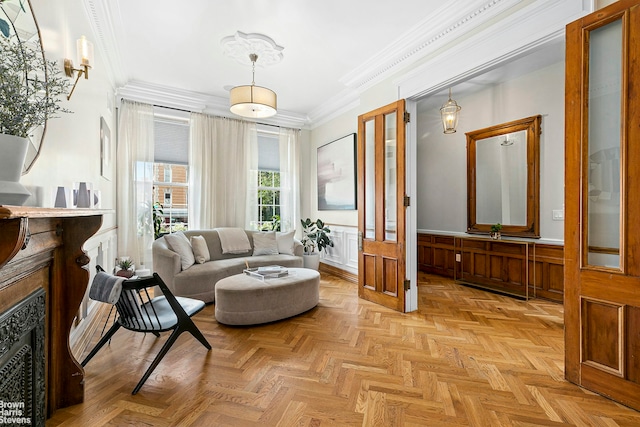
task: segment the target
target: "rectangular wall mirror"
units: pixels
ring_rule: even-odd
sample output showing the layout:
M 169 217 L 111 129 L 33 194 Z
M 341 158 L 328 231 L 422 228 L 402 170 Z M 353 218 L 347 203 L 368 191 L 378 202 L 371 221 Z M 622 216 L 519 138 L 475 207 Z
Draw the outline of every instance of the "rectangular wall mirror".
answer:
M 468 233 L 488 234 L 491 230 L 491 226 L 498 223 L 502 225 L 501 235 L 539 238 L 539 141 L 541 129 L 541 116 L 538 115 L 466 133 L 467 141 L 467 186 L 468 198 L 467 203 Z

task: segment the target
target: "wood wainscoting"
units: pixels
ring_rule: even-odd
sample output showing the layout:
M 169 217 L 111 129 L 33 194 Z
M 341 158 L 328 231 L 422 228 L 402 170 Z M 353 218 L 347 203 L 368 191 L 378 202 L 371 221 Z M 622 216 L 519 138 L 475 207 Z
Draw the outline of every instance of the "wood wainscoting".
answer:
M 467 283 L 518 296 L 542 298 L 562 303 L 564 285 L 563 246 L 536 242 L 531 240 L 509 239 L 494 240 L 482 237 L 418 233 L 418 267 L 419 271 L 451 278 Z

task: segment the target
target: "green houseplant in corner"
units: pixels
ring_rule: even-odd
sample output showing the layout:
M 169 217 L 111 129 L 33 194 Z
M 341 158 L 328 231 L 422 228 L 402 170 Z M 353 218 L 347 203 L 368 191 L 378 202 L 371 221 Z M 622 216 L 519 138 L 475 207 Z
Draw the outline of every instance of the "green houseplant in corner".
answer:
M 47 119 L 52 118 L 59 112 L 70 112 L 60 106 L 60 96 L 68 90 L 69 82 L 63 78 L 54 61 L 46 61 L 39 44 L 21 42 L 14 36 L 9 37 L 0 37 L 0 153 L 0 204 L 22 205 L 31 195 L 19 182 L 29 143 L 27 138 L 37 127 L 45 125 Z
M 303 236 L 301 242 L 304 248 L 304 253 L 303 260 L 305 268 L 309 268 L 317 270 L 319 266 L 319 253 L 329 247 L 333 247 L 334 245 L 332 239 L 327 235 L 330 233 L 330 229 L 326 226 L 322 220 L 318 219 L 316 221 L 312 221 L 308 218 L 305 220 L 301 220 Z

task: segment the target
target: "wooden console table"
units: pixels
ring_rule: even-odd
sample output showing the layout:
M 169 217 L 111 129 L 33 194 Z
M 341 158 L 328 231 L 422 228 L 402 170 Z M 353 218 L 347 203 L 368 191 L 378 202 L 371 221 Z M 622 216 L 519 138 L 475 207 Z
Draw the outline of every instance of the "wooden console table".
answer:
M 47 419 L 58 409 L 80 403 L 84 400 L 84 370 L 72 355 L 69 345 L 69 335 L 72 324 L 87 288 L 89 273 L 84 267 L 90 260 L 82 248 L 85 241 L 98 231 L 102 223 L 102 215 L 111 211 L 90 209 L 60 209 L 0 206 L 0 313 L 7 311 L 38 290 L 43 289 L 46 295 L 45 308 L 45 370 L 45 410 Z

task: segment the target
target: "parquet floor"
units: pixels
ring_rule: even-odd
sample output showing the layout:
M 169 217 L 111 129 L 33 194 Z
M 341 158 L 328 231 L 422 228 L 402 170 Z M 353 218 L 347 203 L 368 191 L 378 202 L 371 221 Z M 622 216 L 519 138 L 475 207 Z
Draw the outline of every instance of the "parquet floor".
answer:
M 129 394 L 165 339 L 122 331 L 86 367 L 85 403 L 57 411 L 46 426 L 452 426 L 640 426 L 640 414 L 563 380 L 563 342 L 562 305 L 537 300 L 526 302 L 462 286 L 436 276 L 420 275 L 418 312 L 403 315 L 357 298 L 356 285 L 325 274 L 321 282 L 320 304 L 309 312 L 288 320 L 255 327 L 228 327 L 215 323 L 213 306 L 207 306 L 195 319 L 214 349 L 209 352 L 190 336 L 183 335 L 136 396 Z

